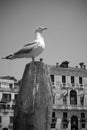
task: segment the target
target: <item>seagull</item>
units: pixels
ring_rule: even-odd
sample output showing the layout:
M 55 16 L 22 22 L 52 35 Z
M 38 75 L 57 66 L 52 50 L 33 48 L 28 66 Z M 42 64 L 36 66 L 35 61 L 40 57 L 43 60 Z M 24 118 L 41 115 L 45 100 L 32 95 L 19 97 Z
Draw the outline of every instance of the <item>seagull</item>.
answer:
M 5 57 L 2 57 L 2 59 L 7 59 L 11 60 L 21 58 L 32 58 L 32 61 L 36 61 L 34 59 L 43 52 L 45 48 L 45 44 L 44 39 L 42 35 L 42 32 L 47 29 L 47 28 L 40 26 L 35 30 L 35 40 L 34 41 L 23 46 L 23 48 L 19 50 L 12 54 Z

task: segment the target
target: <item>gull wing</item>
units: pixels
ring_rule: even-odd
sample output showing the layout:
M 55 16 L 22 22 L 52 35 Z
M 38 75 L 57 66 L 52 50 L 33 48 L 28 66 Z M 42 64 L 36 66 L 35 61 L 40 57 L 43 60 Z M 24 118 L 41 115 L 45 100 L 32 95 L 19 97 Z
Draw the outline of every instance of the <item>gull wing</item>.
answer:
M 13 54 L 13 55 L 17 55 L 29 53 L 31 51 L 32 51 L 33 48 L 28 49 L 30 48 L 23 48 L 21 49 Z
M 12 59 L 24 57 L 22 56 L 24 55 L 31 52 L 33 49 L 34 48 L 38 45 L 38 42 L 34 41 L 36 42 L 34 42 L 24 45 L 25 46 L 21 49 L 12 54 L 5 57 L 2 57 L 2 59 Z
M 32 42 L 34 43 L 31 43 L 24 45 L 24 47 L 18 51 L 13 54 L 15 55 L 19 55 L 25 53 L 23 54 L 31 52 L 33 48 L 37 45 L 37 42 Z
M 23 58 L 23 54 L 24 55 L 31 52 L 33 48 L 29 49 L 27 48 L 23 48 L 13 54 L 11 54 L 5 57 L 2 57 L 2 59 L 10 59 L 10 60 L 18 58 Z
M 29 43 L 24 45 L 24 47 L 26 47 L 33 48 L 36 44 L 37 46 L 37 44 L 36 40 L 35 42 Z

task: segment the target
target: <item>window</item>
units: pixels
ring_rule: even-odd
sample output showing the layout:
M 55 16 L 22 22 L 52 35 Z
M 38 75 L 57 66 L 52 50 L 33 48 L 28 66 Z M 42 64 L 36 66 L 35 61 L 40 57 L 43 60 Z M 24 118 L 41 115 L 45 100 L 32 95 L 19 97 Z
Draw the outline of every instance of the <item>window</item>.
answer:
M 79 77 L 79 84 L 82 84 L 82 77 Z
M 74 87 L 75 80 L 74 82 L 74 76 L 71 76 L 71 83 Z
M 82 77 L 79 77 L 79 83 L 81 87 L 83 86 L 83 82 Z
M 63 112 L 63 118 L 67 118 L 67 112 Z
M 70 93 L 70 104 L 73 105 L 77 105 L 77 94 L 75 90 L 71 90 Z
M 10 105 L 9 104 L 5 107 L 8 109 L 10 109 Z
M 85 113 L 81 113 L 81 118 L 84 118 L 85 117 Z
M 52 119 L 51 128 L 55 128 L 56 122 L 55 112 L 52 112 Z
M 82 123 L 82 128 L 85 128 L 85 123 Z
M 10 123 L 13 123 L 13 116 L 10 116 Z
M 0 104 L 0 111 L 2 108 L 2 104 Z
M 65 95 L 63 98 L 63 103 L 66 104 L 67 104 L 67 97 Z
M 63 128 L 68 128 L 68 124 L 67 123 L 63 123 Z
M 11 94 L 5 93 L 3 93 L 2 98 L 2 100 L 6 101 L 10 101 L 11 99 Z
M 67 112 L 63 112 L 63 119 L 62 120 L 63 124 L 63 128 L 68 128 L 68 123 L 67 116 Z
M 2 117 L 0 115 L 0 123 L 2 123 Z
M 66 83 L 66 76 L 62 75 L 62 83 Z
M 83 107 L 84 104 L 84 96 L 83 94 L 80 98 L 80 102 Z
M 14 98 L 16 101 L 17 97 L 18 93 L 17 95 L 16 93 Z
M 54 75 L 50 75 L 52 83 L 53 81 L 54 83 Z
M 1 130 L 8 130 L 8 128 L 4 128 Z
M 6 110 L 4 109 L 6 109 L 6 104 L 2 104 L 2 109 Z
M 74 115 L 72 115 L 71 120 L 71 127 L 72 129 L 70 130 L 79 130 L 78 127 L 78 117 Z
M 85 113 L 83 113 L 85 112 L 81 113 L 81 127 L 84 128 L 85 128 L 85 120 L 86 122 L 85 117 Z
M 53 104 L 55 104 L 55 95 L 53 95 Z
M 15 106 L 16 105 L 12 105 L 11 109 L 14 110 Z
M 13 84 L 11 82 L 9 85 L 10 90 L 11 89 L 13 88 Z
M 56 118 L 55 117 L 55 112 L 52 112 L 52 117 Z

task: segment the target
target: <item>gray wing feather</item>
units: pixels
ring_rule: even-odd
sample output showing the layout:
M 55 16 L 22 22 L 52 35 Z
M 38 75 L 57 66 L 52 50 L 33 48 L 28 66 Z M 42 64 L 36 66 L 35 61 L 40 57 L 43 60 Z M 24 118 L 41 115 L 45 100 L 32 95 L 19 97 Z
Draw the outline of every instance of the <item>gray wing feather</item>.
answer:
M 31 48 L 37 44 L 37 42 L 31 42 L 33 43 L 29 43 L 25 45 L 24 46 L 24 47 L 28 47 Z
M 27 53 L 26 54 L 32 51 L 32 50 L 37 44 L 37 42 L 32 42 L 34 43 L 30 43 L 23 46 L 25 47 L 14 53 L 14 55 L 17 55 L 25 53 L 23 54 Z
M 27 53 L 26 54 L 32 51 L 33 48 L 29 49 L 24 49 L 24 48 L 14 53 L 14 55 L 19 55 L 25 53 L 23 54 Z
M 14 54 L 6 56 L 7 57 L 1 58 L 4 59 L 14 59 L 14 57 L 18 55 L 30 53 L 33 49 L 35 47 L 39 44 L 35 41 L 35 42 L 30 43 L 25 45 L 24 46 L 23 48 L 15 52 Z

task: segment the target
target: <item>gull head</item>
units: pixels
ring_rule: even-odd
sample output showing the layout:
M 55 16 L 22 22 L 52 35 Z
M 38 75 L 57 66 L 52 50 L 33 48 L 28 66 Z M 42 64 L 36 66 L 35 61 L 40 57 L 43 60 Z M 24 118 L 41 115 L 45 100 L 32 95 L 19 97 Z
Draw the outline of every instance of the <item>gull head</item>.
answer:
M 41 33 L 45 30 L 47 30 L 47 28 L 45 27 L 39 26 L 36 30 L 36 32 L 40 32 Z

